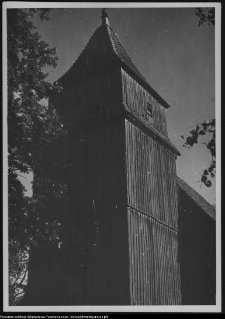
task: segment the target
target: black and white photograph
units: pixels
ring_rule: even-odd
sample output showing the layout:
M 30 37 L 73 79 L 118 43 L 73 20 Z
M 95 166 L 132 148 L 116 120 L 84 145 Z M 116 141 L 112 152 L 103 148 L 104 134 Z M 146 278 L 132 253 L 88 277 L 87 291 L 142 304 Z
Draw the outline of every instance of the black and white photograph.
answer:
M 221 312 L 221 127 L 221 3 L 152 3 L 18 2 L 7 2 L 3 3 L 3 230 L 3 311 L 7 313 L 86 312 Z

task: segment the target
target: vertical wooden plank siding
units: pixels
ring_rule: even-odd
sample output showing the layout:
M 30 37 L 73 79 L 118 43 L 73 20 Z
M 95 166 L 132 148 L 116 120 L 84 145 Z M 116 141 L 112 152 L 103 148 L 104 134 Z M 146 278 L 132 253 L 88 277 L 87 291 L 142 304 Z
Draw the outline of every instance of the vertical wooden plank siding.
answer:
M 129 246 L 130 260 L 130 279 L 131 305 L 176 305 L 181 304 L 180 279 L 180 268 L 177 260 L 178 252 L 178 213 L 175 159 L 171 152 L 167 150 L 129 121 L 125 119 L 126 141 L 127 188 L 128 200 L 128 207 L 127 211 L 128 217 Z
M 65 279 L 63 284 L 66 292 L 62 296 L 62 304 L 119 305 L 127 304 L 138 305 L 168 305 L 181 303 L 179 265 L 177 261 L 177 213 L 176 172 L 175 159 L 171 152 L 166 149 L 130 122 L 122 117 L 116 118 L 101 111 L 116 107 L 124 100 L 130 111 L 141 116 L 162 134 L 167 137 L 165 109 L 123 70 L 114 70 L 69 89 L 52 97 L 51 101 L 58 110 L 63 122 L 68 122 L 74 119 L 80 119 L 70 132 L 69 159 L 72 168 L 68 175 L 69 201 L 62 253 L 65 258 Z M 152 104 L 152 120 L 147 116 L 147 102 Z M 99 117 L 92 118 L 87 116 L 95 113 L 99 110 Z
M 177 305 L 181 304 L 179 265 L 177 262 L 177 248 L 178 236 L 177 232 L 159 223 L 150 217 L 135 210 L 129 207 L 127 211 L 128 215 L 129 242 L 130 252 L 130 280 L 131 302 L 132 305 Z
M 176 166 L 175 159 L 171 152 L 166 149 L 127 120 L 125 120 L 126 128 L 127 179 L 128 205 L 129 205 L 140 210 L 162 222 L 167 224 L 172 227 L 177 229 L 178 209 L 177 203 L 176 174 Z
M 146 90 L 133 79 L 121 68 L 122 77 L 123 100 L 131 111 L 144 118 L 148 122 L 153 125 L 156 130 L 168 138 L 167 127 L 166 116 L 164 107 L 159 104 Z M 147 114 L 147 102 L 152 105 L 152 120 Z

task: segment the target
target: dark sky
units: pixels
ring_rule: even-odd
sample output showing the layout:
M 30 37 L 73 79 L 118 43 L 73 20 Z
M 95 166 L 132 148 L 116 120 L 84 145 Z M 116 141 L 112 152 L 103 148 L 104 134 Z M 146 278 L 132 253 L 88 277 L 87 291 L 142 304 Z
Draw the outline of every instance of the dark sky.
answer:
M 206 119 L 212 119 L 215 115 L 215 28 L 206 26 L 198 27 L 198 19 L 194 8 L 108 8 L 110 25 L 117 34 L 121 42 L 142 74 L 150 84 L 171 106 L 167 111 L 167 117 L 169 137 L 182 154 L 177 160 L 177 174 L 211 203 L 215 203 L 215 180 L 211 188 L 207 188 L 199 183 L 203 169 L 209 166 L 211 159 L 210 153 L 201 142 L 192 149 L 185 149 L 182 145 L 184 141 L 180 135 L 188 136 L 189 128 Z M 56 47 L 59 59 L 57 68 L 50 70 L 49 81 L 55 81 L 69 69 L 77 58 L 100 23 L 101 8 L 89 8 L 83 9 L 67 8 L 65 9 L 52 9 L 49 22 L 42 22 L 37 18 L 33 19 L 38 31 L 46 42 L 52 47 Z

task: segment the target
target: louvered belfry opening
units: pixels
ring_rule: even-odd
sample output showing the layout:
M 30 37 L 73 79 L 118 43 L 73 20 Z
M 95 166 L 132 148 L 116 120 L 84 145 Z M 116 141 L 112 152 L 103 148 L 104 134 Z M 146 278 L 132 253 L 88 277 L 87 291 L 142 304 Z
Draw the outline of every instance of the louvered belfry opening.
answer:
M 178 305 L 182 304 L 180 266 L 178 258 L 178 200 L 176 166 L 176 157 L 180 154 L 168 137 L 166 117 L 165 110 L 170 106 L 147 82 L 134 64 L 113 30 L 109 25 L 109 15 L 103 10 L 102 15 L 102 25 L 96 30 L 77 60 L 67 72 L 58 80 L 63 86 L 62 92 L 50 95 L 50 103 L 58 112 L 65 127 L 69 132 L 65 155 L 68 171 L 67 182 L 68 190 L 68 205 L 64 212 L 63 239 L 60 256 L 50 263 L 51 276 L 43 276 L 46 280 L 42 284 L 41 294 L 42 300 L 46 299 L 49 305 Z M 33 298 L 31 292 L 30 304 L 45 304 Z M 57 288 L 53 294 L 49 287 L 54 287 L 57 281 Z M 30 278 L 41 278 L 34 272 Z M 148 104 L 151 105 L 151 117 L 148 113 Z M 31 279 L 30 286 L 35 286 Z

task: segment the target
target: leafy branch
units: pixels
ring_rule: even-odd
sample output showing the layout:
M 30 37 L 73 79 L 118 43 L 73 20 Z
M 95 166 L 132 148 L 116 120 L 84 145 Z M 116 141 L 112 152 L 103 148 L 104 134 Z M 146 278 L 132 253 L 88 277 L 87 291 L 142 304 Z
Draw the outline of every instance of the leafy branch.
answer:
M 185 140 L 185 142 L 183 146 L 189 148 L 194 146 L 194 144 L 197 144 L 200 136 L 203 136 L 207 134 L 209 135 L 209 141 L 207 142 L 203 142 L 203 144 L 205 144 L 211 155 L 211 162 L 210 166 L 206 169 L 204 171 L 201 177 L 201 181 L 208 187 L 212 186 L 212 182 L 207 178 L 210 176 L 214 179 L 216 168 L 216 150 L 215 139 L 216 135 L 215 128 L 215 119 L 211 119 L 213 120 L 206 120 L 201 123 L 198 123 L 195 128 L 189 130 L 190 134 L 188 137 L 184 138 L 184 136 L 180 136 Z
M 44 72 L 44 67 L 56 67 L 58 58 L 56 52 L 56 48 L 50 48 L 48 44 L 42 40 L 30 18 L 38 15 L 42 21 L 48 21 L 50 9 L 7 9 L 7 57 L 8 111 L 7 115 L 8 125 L 8 229 L 9 265 L 9 305 L 15 305 L 18 301 L 18 297 L 22 297 L 25 290 L 26 274 L 28 270 L 28 260 L 31 248 L 46 244 L 55 237 L 61 215 L 61 210 L 65 205 L 65 194 L 67 189 L 63 176 L 64 166 L 56 164 L 51 166 L 47 165 L 46 157 L 52 144 L 65 137 L 66 133 L 61 126 L 61 121 L 54 110 L 50 110 L 41 104 L 41 100 L 48 97 L 50 90 L 58 92 L 61 86 L 46 81 L 48 74 Z M 33 197 L 29 198 L 24 195 L 25 188 L 18 178 L 19 174 L 27 173 L 34 172 L 34 183 L 35 189 Z M 50 203 L 55 205 L 55 209 L 50 208 Z
M 206 7 L 207 8 L 196 8 L 196 14 L 199 18 L 199 22 L 198 26 L 204 25 L 204 23 L 207 23 L 209 27 L 212 23 L 213 26 L 215 26 L 215 9 L 214 7 L 210 8 Z

